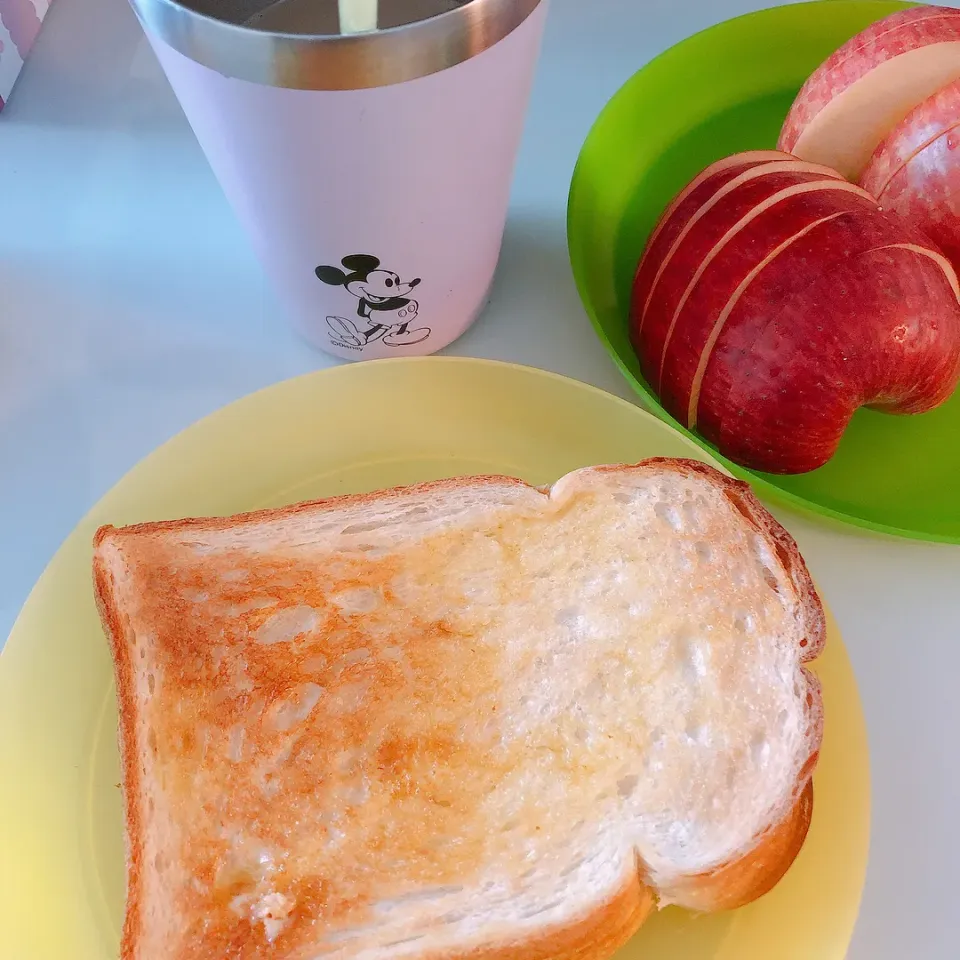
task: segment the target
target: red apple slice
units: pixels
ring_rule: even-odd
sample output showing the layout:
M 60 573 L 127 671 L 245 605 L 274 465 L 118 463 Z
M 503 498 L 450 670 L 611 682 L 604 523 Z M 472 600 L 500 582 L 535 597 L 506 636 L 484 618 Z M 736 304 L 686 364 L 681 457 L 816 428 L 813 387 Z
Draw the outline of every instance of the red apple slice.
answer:
M 800 90 L 783 126 L 777 147 L 804 159 L 832 167 L 856 182 L 879 144 L 912 109 L 948 84 L 960 78 L 960 10 L 936 6 L 921 6 L 898 12 L 875 23 L 842 46 L 813 73 Z
M 650 237 L 648 241 L 648 246 L 657 239 L 661 228 L 669 219 L 674 210 L 681 204 L 700 186 L 704 179 L 717 177 L 727 171 L 734 177 L 737 171 L 759 164 L 771 161 L 797 161 L 792 155 L 780 151 L 770 150 L 759 150 L 757 151 L 746 151 L 718 160 L 687 185 L 674 199 L 665 211 Z
M 862 174 L 861 185 L 877 198 L 882 208 L 906 219 L 932 239 L 955 264 L 960 264 L 960 81 L 955 81 L 922 103 L 901 122 L 878 148 Z
M 680 232 L 670 238 L 669 247 L 659 260 L 656 272 L 649 276 L 649 288 L 640 319 L 640 327 L 642 328 L 647 308 L 662 275 L 679 246 L 694 227 L 713 207 L 734 190 L 749 182 L 785 173 L 793 181 L 792 174 L 817 173 L 826 178 L 842 180 L 837 172 L 820 165 L 805 163 L 790 155 L 771 151 L 755 151 L 732 156 L 715 163 L 688 185 L 666 210 L 648 242 L 648 256 L 656 247 L 663 225 L 671 221 L 674 213 L 686 202 L 694 212 L 687 216 Z M 696 192 L 702 187 L 710 191 L 710 198 L 700 204 Z M 757 183 L 762 191 L 768 189 L 769 180 L 764 184 Z M 725 180 L 722 184 L 717 181 L 721 176 Z
M 922 413 L 948 399 L 957 382 L 957 355 L 944 345 L 956 336 L 952 318 L 929 313 L 932 288 L 939 271 L 949 279 L 948 268 L 930 258 L 930 251 L 917 245 L 865 246 L 861 252 L 830 268 L 803 290 L 781 300 L 775 319 L 752 334 L 744 352 L 736 356 L 723 384 L 723 371 L 732 359 L 715 348 L 699 400 L 701 410 L 721 410 L 711 435 L 731 459 L 752 461 L 775 473 L 803 472 L 826 462 L 833 455 L 856 408 L 863 405 L 898 414 Z M 829 224 L 830 242 L 836 252 L 862 238 L 862 226 L 841 216 Z M 816 231 L 795 246 L 794 254 L 800 257 L 821 254 Z M 707 387 L 725 391 L 721 405 Z M 865 285 L 860 278 L 868 270 L 874 282 Z M 744 301 L 740 308 L 749 312 L 754 306 Z M 765 291 L 758 287 L 754 296 L 764 298 Z M 751 379 L 736 375 L 749 369 Z
M 671 415 L 719 446 L 720 452 L 753 469 L 786 474 L 814 469 L 831 458 L 855 409 L 866 404 L 899 413 L 918 413 L 944 402 L 960 379 L 960 286 L 949 262 L 920 232 L 882 211 L 868 192 L 815 165 L 776 157 L 718 164 L 705 170 L 664 214 L 637 269 L 631 309 L 631 335 L 645 377 Z
M 737 204 L 749 203 L 752 198 L 762 201 L 778 188 L 787 187 L 810 179 L 810 174 L 816 174 L 818 179 L 833 179 L 844 182 L 835 171 L 802 162 L 783 152 L 755 151 L 733 155 L 709 166 L 682 191 L 666 210 L 648 241 L 644 257 L 639 266 L 634 286 L 634 296 L 639 308 L 634 339 L 651 339 L 662 346 L 666 332 L 661 314 L 653 316 L 649 330 L 647 320 L 651 298 L 657 296 L 661 303 L 681 294 L 669 289 L 659 289 L 664 273 L 680 247 L 686 243 L 694 225 L 701 224 L 690 241 L 699 245 L 718 242 L 724 231 L 716 232 L 715 225 L 723 222 L 722 218 L 704 216 L 737 189 Z

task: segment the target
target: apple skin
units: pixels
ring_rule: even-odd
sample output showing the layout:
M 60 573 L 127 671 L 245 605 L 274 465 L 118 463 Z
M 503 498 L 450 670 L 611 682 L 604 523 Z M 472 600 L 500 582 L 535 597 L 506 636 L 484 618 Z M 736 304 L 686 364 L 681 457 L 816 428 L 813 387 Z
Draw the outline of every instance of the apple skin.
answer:
M 695 429 L 729 459 L 751 469 L 776 474 L 803 473 L 820 467 L 834 455 L 850 419 L 861 405 L 906 414 L 930 410 L 949 398 L 960 378 L 960 287 L 950 263 L 925 236 L 900 219 L 882 212 L 871 196 L 833 171 L 787 156 L 766 154 L 764 160 L 742 154 L 709 167 L 671 204 L 649 241 L 634 278 L 629 329 L 644 377 L 667 411 L 688 428 Z
M 834 52 L 807 80 L 796 97 L 781 130 L 777 148 L 801 158 L 831 166 L 856 183 L 878 145 L 909 112 L 928 97 L 960 77 L 960 10 L 948 7 L 922 6 L 897 12 L 874 23 Z
M 878 148 L 861 176 L 860 184 L 878 199 L 882 209 L 905 219 L 932 239 L 956 266 L 960 263 L 960 81 L 954 81 L 913 110 Z

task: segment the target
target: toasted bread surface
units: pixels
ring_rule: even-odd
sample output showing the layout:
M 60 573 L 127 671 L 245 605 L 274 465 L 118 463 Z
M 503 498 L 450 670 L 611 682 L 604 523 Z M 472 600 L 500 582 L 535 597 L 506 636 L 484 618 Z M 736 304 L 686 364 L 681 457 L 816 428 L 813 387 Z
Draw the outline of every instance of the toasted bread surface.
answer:
M 179 960 L 428 957 L 605 957 L 635 931 L 658 900 L 707 911 L 739 905 L 765 893 L 795 859 L 810 821 L 810 779 L 821 737 L 820 689 L 802 664 L 816 656 L 825 638 L 822 610 L 795 543 L 743 485 L 691 460 L 654 460 L 575 471 L 546 492 L 505 477 L 464 478 L 226 518 L 172 521 L 97 532 L 94 560 L 96 594 L 116 665 L 128 848 L 128 893 L 122 960 Z

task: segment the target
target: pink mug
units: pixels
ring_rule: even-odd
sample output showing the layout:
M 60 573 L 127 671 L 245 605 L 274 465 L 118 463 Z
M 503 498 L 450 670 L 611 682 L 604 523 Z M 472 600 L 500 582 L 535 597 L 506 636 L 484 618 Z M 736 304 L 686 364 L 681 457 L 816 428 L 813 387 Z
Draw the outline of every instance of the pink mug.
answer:
M 514 168 L 546 13 L 546 0 L 379 0 L 377 28 L 361 33 L 340 32 L 336 0 L 287 0 L 264 7 L 261 0 L 131 0 L 149 40 L 222 187 L 249 236 L 266 273 L 300 334 L 323 351 L 348 360 L 430 354 L 458 339 L 484 308 L 499 256 Z

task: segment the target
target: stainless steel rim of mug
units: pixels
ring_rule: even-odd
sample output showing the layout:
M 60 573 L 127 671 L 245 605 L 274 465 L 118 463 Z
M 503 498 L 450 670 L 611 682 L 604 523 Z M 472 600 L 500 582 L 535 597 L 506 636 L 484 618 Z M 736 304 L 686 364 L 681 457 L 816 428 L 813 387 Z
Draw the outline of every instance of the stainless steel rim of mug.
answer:
M 192 9 L 175 0 L 130 0 L 145 31 L 186 57 L 225 76 L 275 87 L 308 90 L 354 90 L 390 85 L 427 76 L 470 59 L 493 46 L 521 25 L 543 0 L 473 0 L 456 9 L 388 30 L 348 35 L 320 35 L 276 33 L 221 20 Z

